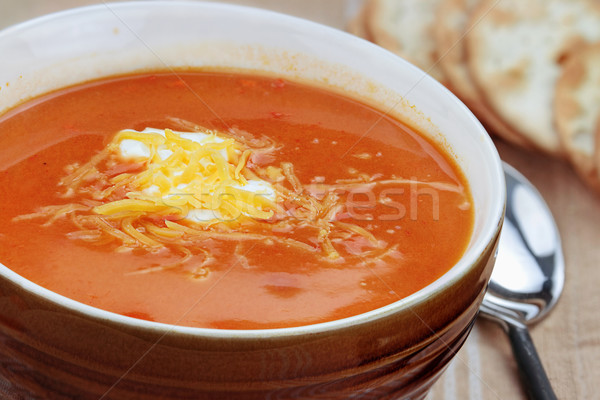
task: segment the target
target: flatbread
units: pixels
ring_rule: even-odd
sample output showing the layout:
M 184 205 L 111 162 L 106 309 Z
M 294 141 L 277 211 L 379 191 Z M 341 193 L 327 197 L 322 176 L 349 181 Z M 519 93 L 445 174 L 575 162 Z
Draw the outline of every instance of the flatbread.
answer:
M 597 173 L 595 181 L 597 181 L 593 185 L 600 194 L 600 115 L 596 121 L 595 138 L 595 149 L 594 153 L 595 165 Z
M 567 51 L 576 43 L 600 41 L 600 4 L 592 0 L 482 0 L 471 16 L 472 32 L 467 38 L 468 64 L 471 75 L 485 98 L 502 119 L 542 150 L 553 155 L 562 156 L 562 148 L 558 133 L 554 125 L 553 110 L 554 89 L 561 70 L 560 62 Z
M 436 48 L 432 32 L 436 9 L 441 0 L 371 0 L 367 6 L 371 8 L 367 18 L 367 26 L 373 37 L 373 41 L 379 45 L 397 54 L 426 72 L 443 83 L 444 79 L 443 73 L 437 64 Z
M 554 101 L 554 109 L 556 125 L 562 143 L 572 164 L 585 181 L 598 181 L 598 169 L 595 158 L 597 125 L 600 117 L 600 43 L 597 44 L 583 47 L 571 52 L 564 62 L 561 74 L 557 82 Z
M 437 53 L 439 57 L 439 64 L 447 77 L 451 87 L 459 97 L 472 101 L 480 98 L 476 88 L 472 82 L 465 64 L 466 55 L 465 51 L 464 42 L 470 13 L 479 2 L 481 0 L 441 0 L 438 6 L 433 31 Z
M 467 56 L 465 38 L 470 34 L 469 17 L 473 9 L 479 4 L 480 0 L 442 0 L 438 7 L 433 31 L 439 58 L 439 64 L 447 79 L 448 86 L 472 111 L 491 132 L 508 141 L 521 147 L 531 148 L 530 142 L 501 120 L 489 106 L 481 94 L 472 79 L 466 63 Z
M 366 2 L 354 18 L 349 21 L 347 27 L 347 31 L 361 38 L 371 41 L 373 40 L 372 36 L 367 26 L 367 19 L 370 8 L 369 3 Z

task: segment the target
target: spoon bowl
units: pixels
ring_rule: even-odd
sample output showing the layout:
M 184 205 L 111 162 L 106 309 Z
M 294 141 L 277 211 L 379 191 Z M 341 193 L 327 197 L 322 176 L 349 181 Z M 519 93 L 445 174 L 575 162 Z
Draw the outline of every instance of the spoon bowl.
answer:
M 503 163 L 507 190 L 506 215 L 500 238 L 496 263 L 480 311 L 482 316 L 489 318 L 501 324 L 508 334 L 520 371 L 523 382 L 531 399 L 556 399 L 530 336 L 527 327 L 543 318 L 554 306 L 559 298 L 564 286 L 565 267 L 559 233 L 551 213 L 541 195 L 527 179 L 508 164 Z

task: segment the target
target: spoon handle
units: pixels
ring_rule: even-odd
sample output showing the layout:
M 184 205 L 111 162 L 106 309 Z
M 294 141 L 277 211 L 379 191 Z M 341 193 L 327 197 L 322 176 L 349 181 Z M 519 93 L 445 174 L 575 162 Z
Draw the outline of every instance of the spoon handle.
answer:
M 531 400 L 557 400 L 544 369 L 531 337 L 526 326 L 519 323 L 505 321 L 508 335 L 519 369 L 523 383 Z

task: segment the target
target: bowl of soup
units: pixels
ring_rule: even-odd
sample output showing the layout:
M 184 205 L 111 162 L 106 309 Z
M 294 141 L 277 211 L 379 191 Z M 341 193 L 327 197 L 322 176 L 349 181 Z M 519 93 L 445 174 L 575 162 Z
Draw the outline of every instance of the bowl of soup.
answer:
M 504 182 L 498 154 L 482 126 L 450 92 L 422 71 L 385 50 L 343 32 L 300 19 L 258 9 L 208 3 L 155 1 L 96 5 L 54 14 L 11 27 L 0 33 L 0 191 L 0 365 L 3 384 L 16 395 L 48 399 L 380 399 L 423 398 L 466 339 L 474 321 L 492 269 L 504 208 Z

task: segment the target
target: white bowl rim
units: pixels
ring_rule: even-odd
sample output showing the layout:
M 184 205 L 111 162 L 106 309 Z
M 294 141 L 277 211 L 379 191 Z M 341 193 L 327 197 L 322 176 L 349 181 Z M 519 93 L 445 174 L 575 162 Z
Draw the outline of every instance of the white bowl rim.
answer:
M 179 335 L 210 338 L 245 339 L 249 340 L 266 338 L 289 337 L 325 333 L 373 322 L 394 314 L 402 310 L 409 310 L 439 292 L 451 286 L 479 262 L 485 251 L 489 249 L 500 229 L 504 215 L 505 195 L 505 184 L 501 161 L 496 148 L 482 125 L 466 106 L 451 92 L 427 74 L 423 79 L 430 80 L 439 86 L 439 90 L 457 107 L 467 113 L 468 117 L 477 129 L 485 133 L 482 147 L 491 157 L 494 162 L 490 171 L 493 175 L 498 193 L 494 198 L 493 210 L 487 218 L 488 223 L 473 247 L 445 274 L 424 288 L 408 296 L 390 304 L 364 313 L 337 320 L 301 326 L 269 329 L 224 329 L 191 327 L 144 320 L 126 316 L 94 307 L 66 297 L 43 287 L 21 276 L 0 263 L 0 275 L 25 290 L 50 302 L 95 319 L 162 334 L 161 338 L 167 335 Z M 177 0 L 145 0 L 98 4 L 74 8 L 56 12 L 31 19 L 0 30 L 0 39 L 7 34 L 12 34 L 38 24 L 60 19 L 94 12 L 100 9 L 125 9 L 131 7 L 202 7 L 219 8 L 226 11 L 241 12 L 273 17 L 293 25 L 304 25 L 306 29 L 317 29 L 324 35 L 334 35 L 348 41 L 354 41 L 357 46 L 371 46 L 371 51 L 389 55 L 388 51 L 369 42 L 343 31 L 322 24 L 297 17 L 265 9 L 240 5 L 210 2 Z M 395 61 L 405 68 L 419 69 L 398 56 Z

